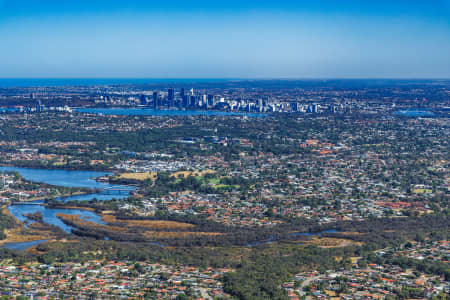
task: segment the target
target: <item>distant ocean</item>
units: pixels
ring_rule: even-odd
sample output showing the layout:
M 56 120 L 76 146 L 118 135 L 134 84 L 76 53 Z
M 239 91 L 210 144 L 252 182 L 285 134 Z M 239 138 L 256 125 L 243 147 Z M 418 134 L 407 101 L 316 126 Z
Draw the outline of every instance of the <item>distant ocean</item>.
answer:
M 166 78 L 151 78 L 147 79 L 143 78 L 139 78 L 135 79 L 131 78 L 91 78 L 93 79 L 85 78 L 61 78 L 57 79 L 53 78 L 14 78 L 10 79 L 6 78 L 0 78 L 0 88 L 11 87 L 50 87 L 73 86 L 85 86 L 131 84 L 153 84 L 176 83 L 194 83 L 199 82 L 203 83 L 214 82 L 220 82 L 234 80 L 239 80 L 237 79 L 223 79 L 189 78 L 172 78 L 174 79 Z

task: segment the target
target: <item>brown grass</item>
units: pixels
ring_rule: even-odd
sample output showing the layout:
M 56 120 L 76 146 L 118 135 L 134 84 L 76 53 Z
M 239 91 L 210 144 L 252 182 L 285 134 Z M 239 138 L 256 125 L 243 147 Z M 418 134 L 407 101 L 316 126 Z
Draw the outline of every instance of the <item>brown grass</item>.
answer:
M 64 209 L 69 209 L 84 210 L 95 212 L 96 211 L 95 208 L 78 206 L 64 206 Z
M 39 234 L 28 234 L 24 235 L 22 231 L 22 228 L 15 228 L 13 229 L 5 230 L 7 237 L 6 239 L 0 241 L 0 245 L 4 244 L 5 243 L 16 243 L 27 242 L 52 238 L 51 233 L 47 231 L 45 232 L 43 231 L 35 232 Z
M 355 232 L 339 232 L 340 235 L 353 236 L 358 236 L 365 235 L 365 233 Z
M 194 236 L 214 236 L 221 235 L 224 233 L 210 232 L 178 232 L 158 231 L 146 231 L 143 235 L 148 238 L 154 238 L 158 239 L 163 238 L 184 238 Z
M 143 181 L 147 179 L 155 180 L 157 175 L 157 173 L 155 172 L 147 173 L 149 172 L 143 172 L 141 173 L 122 173 L 119 175 L 119 179 L 127 179 Z
M 175 172 L 170 175 L 170 177 L 174 177 L 177 178 L 181 175 L 186 178 L 187 177 L 192 176 L 197 177 L 199 176 L 203 176 L 207 174 L 213 174 L 216 172 L 212 170 L 205 170 L 203 171 L 181 171 Z
M 2 213 L 5 214 L 9 215 L 10 214 L 9 211 L 6 206 L 3 206 L 2 209 Z
M 11 214 L 7 207 L 8 206 L 3 206 L 2 209 L 2 213 L 5 215 L 11 216 L 15 221 L 16 225 L 21 225 L 22 228 L 23 226 L 23 225 L 16 217 Z
M 352 240 L 336 238 L 322 237 L 324 238 L 315 238 L 305 243 L 315 245 L 321 248 L 334 248 L 350 246 L 355 245 L 361 246 L 362 244 L 363 243 L 352 241 Z
M 109 223 L 118 223 L 124 226 L 99 225 L 93 222 L 81 219 L 80 215 L 71 215 L 59 213 L 57 217 L 71 222 L 81 227 L 90 227 L 94 229 L 100 229 L 112 232 L 118 232 L 134 234 L 132 230 L 133 227 L 138 227 L 142 228 L 146 231 L 140 233 L 145 237 L 153 239 L 164 238 L 182 238 L 192 236 L 212 236 L 221 235 L 222 233 L 211 232 L 171 231 L 163 231 L 145 230 L 150 228 L 157 229 L 185 229 L 194 227 L 194 225 L 185 223 L 170 221 L 129 220 L 117 220 L 114 216 L 108 215 L 103 215 L 102 221 Z
M 87 221 L 81 218 L 80 215 L 73 215 L 67 214 L 60 213 L 56 214 L 56 216 L 62 219 L 73 223 L 81 227 L 86 227 L 99 228 L 112 231 L 117 231 L 124 232 L 128 231 L 128 229 L 123 227 L 113 226 L 102 225 L 91 221 Z
M 111 215 L 102 215 L 102 221 L 109 223 L 120 223 L 127 227 L 131 227 L 131 226 L 147 228 L 160 229 L 185 229 L 195 227 L 195 226 L 191 224 L 173 221 L 146 220 L 117 220 L 115 216 Z
M 3 206 L 2 209 L 3 214 L 11 215 L 16 221 L 17 227 L 5 230 L 6 239 L 0 241 L 0 245 L 7 243 L 15 243 L 26 242 L 45 239 L 50 239 L 55 237 L 52 232 L 43 229 L 43 225 L 39 223 L 35 222 L 29 225 L 27 229 L 24 228 L 24 224 L 19 221 L 12 215 L 10 213 L 6 206 Z
M 118 178 L 121 179 L 125 179 L 143 181 L 148 179 L 155 180 L 157 176 L 157 172 L 138 172 L 136 173 L 123 173 L 119 174 Z M 170 176 L 170 177 L 175 178 L 179 178 L 180 175 L 184 176 L 182 177 L 195 176 L 193 177 L 203 176 L 206 174 L 213 174 L 216 172 L 212 170 L 205 170 L 203 171 L 183 171 L 173 172 Z

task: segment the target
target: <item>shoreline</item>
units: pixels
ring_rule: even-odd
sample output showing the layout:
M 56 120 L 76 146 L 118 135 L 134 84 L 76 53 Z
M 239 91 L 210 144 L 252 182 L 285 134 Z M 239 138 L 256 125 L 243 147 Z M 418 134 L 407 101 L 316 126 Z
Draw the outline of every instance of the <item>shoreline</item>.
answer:
M 53 197 L 41 197 L 22 199 L 19 201 L 19 203 L 26 203 L 38 201 L 53 200 L 60 198 L 63 200 L 66 198 L 73 196 L 88 195 L 92 194 L 96 194 L 94 190 L 94 192 L 80 192 L 69 193 L 63 194 L 59 196 Z M 37 205 L 44 204 L 45 204 L 45 202 L 43 203 L 36 203 Z M 13 202 L 16 203 L 18 203 L 17 202 Z
M 103 183 L 111 185 L 121 185 L 136 188 L 136 186 L 132 184 L 122 183 L 118 183 L 113 181 L 109 181 L 109 176 L 114 175 L 121 175 L 117 170 L 103 171 L 96 170 L 74 169 L 52 168 L 45 168 L 29 167 L 11 164 L 5 164 L 0 162 L 0 167 L 4 167 L 19 168 L 33 170 L 56 171 L 81 172 L 87 172 L 106 173 L 97 177 L 89 177 L 89 179 L 94 181 L 98 183 Z M 34 183 L 38 183 L 54 187 L 59 187 L 73 189 L 90 189 L 92 192 L 81 193 L 88 194 L 94 194 L 98 192 L 99 188 L 81 187 L 75 187 L 55 185 L 39 181 L 33 181 Z M 28 182 L 32 181 L 27 179 L 26 179 L 21 175 L 22 179 Z M 71 195 L 65 195 L 63 196 L 57 196 L 60 197 L 70 197 Z M 0 171 L 1 172 L 9 172 L 7 171 Z M 15 170 L 10 172 L 16 172 Z M 108 178 L 106 181 L 105 178 Z M 129 190 L 132 191 L 132 189 Z M 73 194 L 74 195 L 78 194 Z
M 36 166 L 24 166 L 19 164 L 9 163 L 0 162 L 0 167 L 10 167 L 21 168 L 39 170 L 51 170 L 72 171 L 83 171 L 90 172 L 109 173 L 113 173 L 113 174 L 117 173 L 117 170 L 113 169 L 100 169 L 84 168 L 80 169 L 74 168 L 59 168 L 52 166 L 46 166 L 45 168 L 41 168 Z
M 10 229 L 5 229 L 6 238 L 2 240 L 0 240 L 0 248 L 1 248 L 5 245 L 3 244 L 14 243 L 24 243 L 38 241 L 46 239 L 50 239 L 50 237 L 43 236 L 41 235 L 17 235 L 16 233 L 19 231 L 23 230 L 25 227 L 25 223 L 19 220 L 12 214 L 10 212 L 7 205 L 3 205 L 1 209 L 3 213 L 15 219 L 15 221 L 17 225 L 18 226 Z

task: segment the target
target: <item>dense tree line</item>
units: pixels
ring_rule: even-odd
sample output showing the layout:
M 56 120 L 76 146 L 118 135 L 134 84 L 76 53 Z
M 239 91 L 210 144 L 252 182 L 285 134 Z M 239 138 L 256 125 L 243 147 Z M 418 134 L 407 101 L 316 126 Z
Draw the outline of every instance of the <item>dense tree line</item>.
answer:
M 55 242 L 39 245 L 38 260 L 45 263 L 50 263 L 54 261 L 84 261 L 90 259 L 123 259 L 141 261 L 155 261 L 172 264 L 177 263 L 200 266 L 228 267 L 235 268 L 236 272 L 228 273 L 224 276 L 225 290 L 239 299 L 287 299 L 284 291 L 280 289 L 280 283 L 286 280 L 296 273 L 312 269 L 317 269 L 321 271 L 341 267 L 349 267 L 347 258 L 353 256 L 363 256 L 367 262 L 386 263 L 396 264 L 402 267 L 411 267 L 427 273 L 449 276 L 448 266 L 442 264 L 426 261 L 418 261 L 402 258 L 385 258 L 369 254 L 374 250 L 389 247 L 398 247 L 405 244 L 416 232 L 407 233 L 408 226 L 415 228 L 423 223 L 430 224 L 421 229 L 420 234 L 426 239 L 437 238 L 435 232 L 441 230 L 449 232 L 449 227 L 442 227 L 438 218 L 423 217 L 415 219 L 401 218 L 385 225 L 377 220 L 355 223 L 351 223 L 347 229 L 355 230 L 359 227 L 366 238 L 363 246 L 351 246 L 343 248 L 329 249 L 321 249 L 313 246 L 303 247 L 293 247 L 290 243 L 262 244 L 258 246 L 248 248 L 230 247 L 208 247 L 192 245 L 188 246 L 182 245 L 173 248 L 163 247 L 145 242 L 134 243 L 86 239 L 81 238 L 80 242 L 59 243 Z M 18 260 L 35 259 L 29 254 L 18 254 L 14 252 L 4 250 L 0 252 L 1 257 L 12 257 Z M 404 296 L 415 291 L 402 290 Z M 396 228 L 391 232 L 386 232 L 386 228 Z M 341 260 L 333 259 L 342 256 Z

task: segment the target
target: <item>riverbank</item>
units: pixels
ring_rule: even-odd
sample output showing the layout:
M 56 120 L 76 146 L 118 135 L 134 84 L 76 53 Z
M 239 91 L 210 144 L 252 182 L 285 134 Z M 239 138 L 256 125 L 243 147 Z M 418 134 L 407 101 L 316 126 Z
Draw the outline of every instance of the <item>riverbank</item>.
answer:
M 62 165 L 61 166 L 55 165 L 48 165 L 28 163 L 23 163 L 23 161 L 9 162 L 0 161 L 0 167 L 12 167 L 32 169 L 60 170 L 63 171 L 82 171 L 95 172 L 114 173 L 117 171 L 111 167 L 97 167 L 90 165 L 78 165 L 74 166 Z
M 1 207 L 3 214 L 7 215 L 13 218 L 16 222 L 17 227 L 10 229 L 5 229 L 6 239 L 0 240 L 0 248 L 5 244 L 14 243 L 26 243 L 35 241 L 53 239 L 57 237 L 49 231 L 43 231 L 44 228 L 39 225 L 39 223 L 34 223 L 33 222 L 34 226 L 30 226 L 26 228 L 25 227 L 25 224 L 19 220 L 12 214 L 10 212 L 6 206 Z M 26 229 L 28 233 L 23 232 Z
M 94 198 L 101 200 L 110 200 L 114 198 L 123 198 L 128 197 L 130 193 L 137 188 L 134 186 L 113 184 L 99 179 L 103 179 L 114 173 L 96 172 L 92 171 L 39 169 L 0 166 L 0 171 L 7 172 L 17 172 L 23 181 L 29 184 L 39 183 L 44 188 L 49 188 L 58 189 L 61 194 L 56 195 L 48 193 L 44 196 L 26 198 L 30 201 L 40 200 L 49 198 L 54 199 L 59 198 L 64 201 L 73 200 L 90 200 Z M 105 190 L 107 193 L 100 193 Z
M 95 194 L 95 191 L 92 191 L 88 192 L 81 192 L 65 193 L 57 196 L 51 197 L 46 196 L 40 197 L 34 197 L 21 199 L 17 202 L 23 202 L 27 203 L 32 202 L 50 200 L 56 200 L 59 198 L 63 200 L 66 198 L 76 196 L 88 195 Z

